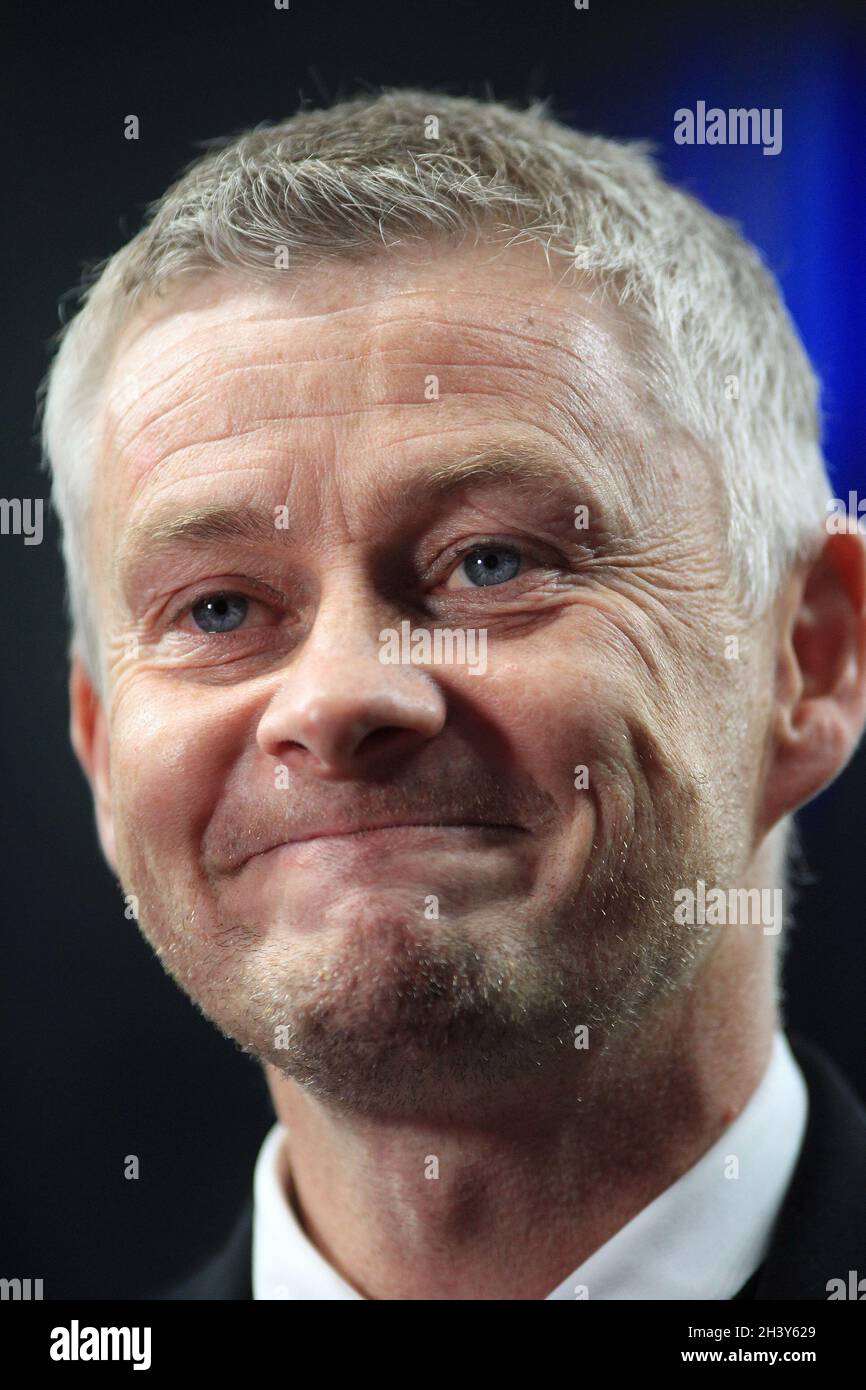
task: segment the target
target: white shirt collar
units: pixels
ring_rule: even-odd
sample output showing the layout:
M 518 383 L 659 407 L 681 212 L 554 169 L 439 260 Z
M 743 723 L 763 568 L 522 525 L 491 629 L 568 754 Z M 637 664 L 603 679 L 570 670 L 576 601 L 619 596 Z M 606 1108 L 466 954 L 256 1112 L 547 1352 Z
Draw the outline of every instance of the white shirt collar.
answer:
M 738 1292 L 764 1259 L 777 1217 L 799 1156 L 809 1106 L 805 1081 L 782 1031 L 777 1031 L 767 1072 L 741 1113 L 702 1157 L 546 1296 L 548 1300 L 728 1300 Z M 265 1137 L 255 1166 L 253 1234 L 253 1299 L 338 1300 L 363 1298 L 322 1256 L 303 1231 L 286 1196 L 279 1158 L 285 1129 L 276 1123 Z

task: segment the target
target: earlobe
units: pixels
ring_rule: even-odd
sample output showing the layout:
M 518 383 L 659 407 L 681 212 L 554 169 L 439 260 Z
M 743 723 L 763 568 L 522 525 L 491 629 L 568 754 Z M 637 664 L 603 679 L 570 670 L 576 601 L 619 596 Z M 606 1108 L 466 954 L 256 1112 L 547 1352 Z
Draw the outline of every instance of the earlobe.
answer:
M 96 821 L 101 845 L 106 859 L 115 874 L 117 870 L 110 783 L 110 762 L 108 728 L 103 705 L 88 671 L 79 655 L 75 654 L 72 661 L 69 683 L 70 711 L 70 736 L 73 748 L 90 786 L 93 797 Z
M 806 573 L 792 579 L 787 600 L 781 607 L 783 628 L 779 635 L 772 741 L 765 785 L 764 828 L 768 831 L 781 817 L 797 810 L 836 778 L 854 752 L 866 722 L 866 545 L 858 534 L 829 535 Z

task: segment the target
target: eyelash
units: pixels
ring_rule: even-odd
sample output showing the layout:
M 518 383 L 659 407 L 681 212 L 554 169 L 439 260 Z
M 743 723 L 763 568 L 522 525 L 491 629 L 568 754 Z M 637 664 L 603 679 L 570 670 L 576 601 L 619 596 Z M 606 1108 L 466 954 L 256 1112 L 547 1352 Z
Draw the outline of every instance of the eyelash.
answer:
M 516 538 L 500 538 L 492 537 L 473 541 L 471 545 L 449 557 L 447 572 L 439 583 L 446 582 L 453 577 L 467 558 L 479 551 L 501 548 L 513 551 L 518 555 L 522 564 L 536 559 L 536 567 L 542 567 L 544 563 L 534 556 L 531 548 Z M 253 602 L 268 603 L 260 593 L 249 592 L 244 589 L 218 585 L 208 587 L 186 601 L 169 619 L 169 627 L 174 628 L 191 614 L 194 608 L 209 598 L 220 596 L 231 597 L 244 597 Z M 520 573 L 502 584 L 485 586 L 468 586 L 451 592 L 470 593 L 507 588 L 523 579 L 525 571 L 521 569 Z M 200 629 L 188 634 L 203 637 L 223 637 L 236 635 L 245 629 L 241 628 L 226 633 L 208 633 Z M 269 589 L 272 600 L 278 600 L 280 596 L 273 590 Z

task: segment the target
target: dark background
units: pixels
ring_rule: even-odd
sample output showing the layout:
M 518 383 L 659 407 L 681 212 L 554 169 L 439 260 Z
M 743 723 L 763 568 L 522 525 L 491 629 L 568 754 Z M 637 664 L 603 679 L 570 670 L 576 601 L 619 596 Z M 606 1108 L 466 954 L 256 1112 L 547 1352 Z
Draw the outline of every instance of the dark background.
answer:
M 419 85 L 500 99 L 550 95 L 554 112 L 582 129 L 656 142 L 666 172 L 743 227 L 775 269 L 825 388 L 828 454 L 838 497 L 863 486 L 866 199 L 866 31 L 854 5 L 595 0 L 582 13 L 568 0 L 529 5 L 490 0 L 352 3 L 298 0 L 281 12 L 268 0 L 85 7 L 43 1 L 15 18 L 5 51 L 7 226 L 3 263 L 10 296 L 5 321 L 2 494 L 48 498 L 34 436 L 34 395 L 58 321 L 58 302 L 88 263 L 114 251 L 138 228 L 144 208 L 196 152 L 195 142 L 293 113 L 302 95 L 316 103 L 383 85 Z M 45 1297 L 134 1297 L 181 1272 L 217 1244 L 246 1192 L 259 1142 L 273 1119 L 259 1069 L 206 1023 L 170 981 L 123 912 L 122 897 L 98 850 L 89 795 L 68 744 L 62 572 L 53 520 L 40 547 L 0 535 L 3 589 L 10 597 L 0 704 L 3 789 L 0 1218 L 0 1275 L 45 1279 Z M 799 816 L 811 882 L 804 886 L 786 972 L 788 1025 L 822 1044 L 866 1096 L 862 868 L 865 762 L 859 754 L 840 779 Z M 773 158 L 756 147 L 677 147 L 672 113 L 701 99 L 711 105 L 783 108 L 783 150 Z M 123 1157 L 140 1155 L 141 1180 L 124 1180 Z M 140 117 L 139 142 L 123 139 L 124 116 Z

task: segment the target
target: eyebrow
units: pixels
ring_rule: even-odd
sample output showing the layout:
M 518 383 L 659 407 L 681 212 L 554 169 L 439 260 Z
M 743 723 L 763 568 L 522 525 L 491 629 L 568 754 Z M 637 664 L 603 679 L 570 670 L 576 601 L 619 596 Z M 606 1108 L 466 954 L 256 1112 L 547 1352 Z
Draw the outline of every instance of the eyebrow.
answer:
M 542 484 L 549 490 L 581 491 L 581 480 L 576 469 L 565 460 L 554 454 L 545 453 L 525 440 L 511 443 L 498 442 L 484 446 L 465 459 L 445 460 L 420 477 L 411 480 L 410 489 L 424 495 L 446 493 L 462 486 L 511 481 L 521 485 Z
M 474 450 L 469 457 L 443 459 L 428 470 L 404 480 L 393 478 L 403 507 L 417 507 L 465 487 L 509 483 L 524 489 L 539 484 L 548 496 L 563 493 L 591 500 L 584 480 L 566 459 L 545 452 L 526 441 L 499 441 Z M 213 504 L 131 526 L 123 548 L 122 567 L 133 565 L 145 554 L 150 562 L 184 544 L 249 543 L 258 545 L 273 544 L 276 538 L 288 536 L 288 531 L 277 532 L 273 508 Z

